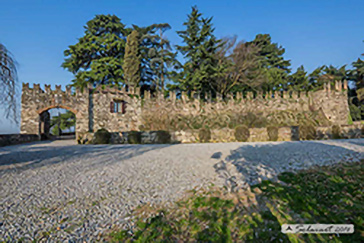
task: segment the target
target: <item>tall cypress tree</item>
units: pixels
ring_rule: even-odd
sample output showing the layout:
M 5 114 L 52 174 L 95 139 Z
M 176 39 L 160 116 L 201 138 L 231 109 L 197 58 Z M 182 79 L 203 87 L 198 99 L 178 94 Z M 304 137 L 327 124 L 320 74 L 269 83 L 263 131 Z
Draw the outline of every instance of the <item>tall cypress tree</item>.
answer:
M 138 86 L 140 81 L 140 67 L 141 61 L 140 63 L 139 44 L 139 35 L 138 31 L 134 30 L 133 30 L 131 34 L 127 37 L 127 41 L 125 49 L 124 64 L 123 62 L 124 77 L 125 81 L 128 86 Z

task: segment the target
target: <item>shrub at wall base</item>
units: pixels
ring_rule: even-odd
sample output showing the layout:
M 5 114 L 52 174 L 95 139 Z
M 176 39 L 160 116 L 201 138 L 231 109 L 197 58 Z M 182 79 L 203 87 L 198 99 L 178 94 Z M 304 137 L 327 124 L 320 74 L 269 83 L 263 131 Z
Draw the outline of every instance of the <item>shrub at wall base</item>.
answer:
M 340 126 L 336 125 L 333 125 L 332 128 L 332 138 L 335 139 L 340 139 L 341 137 L 341 130 Z
M 250 136 L 249 128 L 247 126 L 243 125 L 239 126 L 238 125 L 235 129 L 235 136 L 236 140 L 240 142 L 244 142 L 248 141 L 248 140 Z
M 140 144 L 142 143 L 142 139 L 141 132 L 135 131 L 130 131 L 127 136 L 127 140 L 129 144 Z
M 273 126 L 269 126 L 268 128 L 267 126 L 267 131 L 269 139 L 269 141 L 277 141 L 278 139 L 278 128 Z
M 94 135 L 94 137 L 92 143 L 95 144 L 109 144 L 110 142 L 111 135 L 106 129 L 102 128 L 101 127 Z
M 300 140 L 313 140 L 317 138 L 317 136 L 316 127 L 310 124 L 307 124 L 299 126 L 299 134 Z
M 205 143 L 210 141 L 211 139 L 211 133 L 210 129 L 206 128 L 201 128 L 199 131 L 199 138 L 200 142 L 201 142 Z

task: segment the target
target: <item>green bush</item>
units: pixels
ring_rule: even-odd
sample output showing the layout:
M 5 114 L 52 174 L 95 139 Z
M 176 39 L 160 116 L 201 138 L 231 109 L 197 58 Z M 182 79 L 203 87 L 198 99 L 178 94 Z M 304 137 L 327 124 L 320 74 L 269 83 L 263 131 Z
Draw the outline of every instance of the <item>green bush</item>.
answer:
M 106 129 L 102 128 L 95 132 L 94 137 L 92 143 L 95 144 L 109 144 L 111 136 L 111 132 L 110 134 Z
M 270 141 L 277 141 L 278 139 L 278 128 L 274 126 L 268 126 L 267 129 L 268 136 Z
M 206 128 L 202 128 L 199 130 L 199 134 L 198 134 L 200 142 L 209 142 L 211 139 L 211 133 L 210 129 Z
M 161 131 L 156 131 L 156 140 L 155 142 L 159 144 L 164 144 L 171 143 L 171 135 L 168 131 L 160 130 Z
M 235 128 L 235 136 L 236 140 L 240 142 L 244 142 L 248 141 L 248 140 L 250 136 L 249 128 L 248 127 L 244 125 L 240 125 Z
M 310 124 L 303 124 L 305 125 L 300 125 L 299 130 L 300 139 L 303 140 L 312 140 L 316 139 L 317 135 L 316 128 L 314 125 Z
M 339 125 L 333 125 L 332 128 L 332 138 L 335 139 L 340 139 L 341 137 L 341 129 Z
M 141 144 L 141 132 L 135 131 L 130 131 L 127 136 L 127 140 L 129 144 Z
M 352 119 L 352 121 L 357 121 L 361 120 L 361 109 L 357 106 L 353 104 L 351 104 L 349 105 L 350 115 Z
M 348 121 L 348 125 L 353 125 L 353 120 L 351 115 L 349 112 L 348 119 L 347 123 Z

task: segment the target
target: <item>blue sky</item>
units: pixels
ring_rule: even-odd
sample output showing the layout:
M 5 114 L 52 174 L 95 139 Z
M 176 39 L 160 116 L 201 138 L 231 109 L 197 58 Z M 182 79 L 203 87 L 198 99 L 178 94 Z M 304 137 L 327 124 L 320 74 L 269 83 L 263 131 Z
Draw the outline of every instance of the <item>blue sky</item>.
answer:
M 184 29 L 182 25 L 193 5 L 197 5 L 200 11 L 206 16 L 214 16 L 213 22 L 216 28 L 215 35 L 220 37 L 237 35 L 239 39 L 252 40 L 256 34 L 263 33 L 271 34 L 273 41 L 282 45 L 286 50 L 285 57 L 291 60 L 293 70 L 302 64 L 310 71 L 321 65 L 331 65 L 338 66 L 349 64 L 360 56 L 364 51 L 364 20 L 363 16 L 364 0 L 303 0 L 299 1 L 277 0 L 246 0 L 234 1 L 230 0 L 220 1 L 213 0 L 205 1 L 159 1 L 91 0 L 86 1 L 74 0 L 64 0 L 60 1 L 52 0 L 35 1 L 29 0 L 0 0 L 0 40 L 13 54 L 19 64 L 19 81 L 24 82 L 46 84 L 60 84 L 64 85 L 69 84 L 73 75 L 60 67 L 64 59 L 63 52 L 69 45 L 76 43 L 78 38 L 83 35 L 85 23 L 97 14 L 114 14 L 121 18 L 123 23 L 127 25 L 135 24 L 145 26 L 154 23 L 169 23 L 173 29 L 165 34 L 175 44 L 179 44 L 180 40 L 175 31 Z M 18 127 L 3 119 L 2 111 L 0 107 L 0 133 L 13 133 L 19 131 Z

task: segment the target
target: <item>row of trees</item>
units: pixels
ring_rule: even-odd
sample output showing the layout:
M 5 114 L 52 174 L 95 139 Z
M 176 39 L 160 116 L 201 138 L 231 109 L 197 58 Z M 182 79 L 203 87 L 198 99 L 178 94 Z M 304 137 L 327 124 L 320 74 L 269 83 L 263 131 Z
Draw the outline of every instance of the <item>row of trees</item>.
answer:
M 182 44 L 173 46 L 165 36 L 165 32 L 171 29 L 170 24 L 155 24 L 145 27 L 136 26 L 126 27 L 116 15 L 97 15 L 85 25 L 85 35 L 79 39 L 77 43 L 64 51 L 65 60 L 62 66 L 74 74 L 73 86 L 83 88 L 90 84 L 94 86 L 102 85 L 131 86 L 140 86 L 142 90 L 167 90 L 192 92 L 197 91 L 204 95 L 205 93 L 220 94 L 224 97 L 237 92 L 250 91 L 292 90 L 305 91 L 320 89 L 324 83 L 339 80 L 351 80 L 355 88 L 349 92 L 351 108 L 356 117 L 364 117 L 364 61 L 360 59 L 352 63 L 352 70 L 344 66 L 338 68 L 331 66 L 322 66 L 309 73 L 301 65 L 296 71 L 292 73 L 290 60 L 284 58 L 285 49 L 277 43 L 273 43 L 269 34 L 258 34 L 253 41 L 237 41 L 237 37 L 220 39 L 215 36 L 212 18 L 206 18 L 193 6 L 192 10 L 184 24 L 184 30 L 176 31 L 182 40 Z M 16 86 L 16 66 L 13 58 L 6 48 L 0 44 L 0 105 L 6 105 L 6 116 L 16 121 L 16 104 L 15 100 Z
M 285 49 L 277 43 L 273 43 L 269 34 L 259 34 L 250 42 L 237 41 L 237 37 L 220 39 L 215 36 L 212 18 L 205 18 L 196 7 L 192 7 L 192 11 L 184 24 L 185 29 L 177 32 L 182 40 L 182 44 L 173 46 L 165 37 L 164 33 L 172 28 L 167 24 L 155 24 L 145 27 L 136 26 L 126 27 L 117 16 L 109 15 L 98 15 L 85 26 L 85 35 L 79 39 L 78 43 L 70 46 L 64 53 L 66 57 L 63 67 L 75 74 L 73 86 L 84 87 L 89 84 L 95 85 L 140 86 L 143 90 L 147 89 L 154 90 L 196 91 L 203 93 L 221 94 L 223 97 L 241 91 L 297 90 L 304 91 L 320 89 L 324 83 L 347 79 L 355 82 L 358 88 L 364 88 L 364 66 L 363 61 L 359 59 L 353 63 L 353 70 L 348 70 L 345 66 L 338 68 L 331 66 L 321 66 L 309 74 L 301 65 L 296 71 L 292 73 L 290 60 L 284 58 Z

